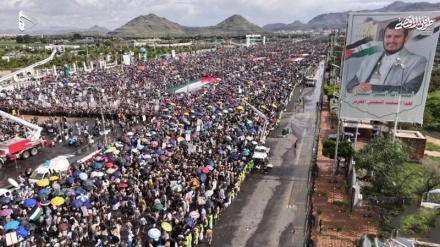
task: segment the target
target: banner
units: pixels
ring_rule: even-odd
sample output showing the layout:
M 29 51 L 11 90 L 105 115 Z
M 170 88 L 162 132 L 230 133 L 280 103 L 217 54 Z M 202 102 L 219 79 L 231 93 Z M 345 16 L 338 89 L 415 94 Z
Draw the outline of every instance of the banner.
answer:
M 439 32 L 440 12 L 404 12 L 400 13 L 349 13 L 348 21 L 341 87 L 341 105 L 340 118 L 348 120 L 360 120 L 391 121 L 423 123 L 423 116 Z

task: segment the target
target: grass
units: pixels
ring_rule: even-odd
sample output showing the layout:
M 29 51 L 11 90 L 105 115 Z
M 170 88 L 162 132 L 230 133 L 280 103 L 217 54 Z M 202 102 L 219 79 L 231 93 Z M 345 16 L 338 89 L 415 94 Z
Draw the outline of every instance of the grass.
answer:
M 431 151 L 435 151 L 440 152 L 440 145 L 435 144 L 430 142 L 426 142 L 425 150 Z
M 440 157 L 428 155 L 425 155 L 425 157 L 427 157 L 432 160 L 440 162 Z
M 421 208 L 417 211 L 417 213 L 410 215 L 402 217 L 400 221 L 401 225 L 401 227 L 405 230 L 411 230 L 415 232 L 416 233 L 423 233 L 427 232 L 431 230 L 435 227 L 435 222 L 437 215 L 437 210 L 435 209 Z

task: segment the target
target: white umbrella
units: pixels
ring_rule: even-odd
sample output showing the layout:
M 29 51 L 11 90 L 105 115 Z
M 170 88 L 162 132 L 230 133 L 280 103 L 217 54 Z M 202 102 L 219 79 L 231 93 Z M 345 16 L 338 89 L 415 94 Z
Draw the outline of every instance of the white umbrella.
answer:
M 96 177 L 101 177 L 105 174 L 103 172 L 97 171 L 93 171 L 90 176 L 91 178 Z
M 88 179 L 88 175 L 85 173 L 83 172 L 79 174 L 79 177 L 82 181 L 83 179 L 83 181 Z
M 212 196 L 214 193 L 214 191 L 212 190 L 208 190 L 205 192 L 205 196 L 208 197 Z
M 130 131 L 129 133 L 128 131 L 126 135 L 129 136 L 133 136 L 134 134 L 134 133 Z
M 192 211 L 189 213 L 190 217 L 191 217 L 196 219 L 200 217 L 200 216 L 199 212 L 195 211 Z
M 112 168 L 110 168 L 106 170 L 106 173 L 109 174 L 113 174 L 116 170 Z

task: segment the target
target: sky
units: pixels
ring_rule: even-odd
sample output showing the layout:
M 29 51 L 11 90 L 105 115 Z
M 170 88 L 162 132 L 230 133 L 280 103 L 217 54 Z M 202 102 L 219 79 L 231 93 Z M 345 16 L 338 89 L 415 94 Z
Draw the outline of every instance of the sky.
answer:
M 239 14 L 251 22 L 259 26 L 275 23 L 291 23 L 296 20 L 306 23 L 317 15 L 334 12 L 355 11 L 380 8 L 391 4 L 395 0 L 262 0 L 0 0 L 0 30 L 18 29 L 18 20 L 19 12 L 23 11 L 36 19 L 39 23 L 31 28 L 31 23 L 25 21 L 25 30 L 37 29 L 45 29 L 53 26 L 87 28 L 97 25 L 113 30 L 125 24 L 136 17 L 152 13 L 184 26 L 201 27 L 215 25 L 235 14 Z M 427 2 L 440 2 L 440 0 L 423 0 Z M 415 0 L 410 1 L 404 0 L 402 2 L 419 2 Z

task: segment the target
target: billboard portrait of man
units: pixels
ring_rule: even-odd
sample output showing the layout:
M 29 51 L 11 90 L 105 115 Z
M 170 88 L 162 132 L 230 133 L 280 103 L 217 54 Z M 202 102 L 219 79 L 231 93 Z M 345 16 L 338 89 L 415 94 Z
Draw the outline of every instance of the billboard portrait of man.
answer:
M 408 36 L 409 30 L 404 28 L 399 27 L 400 21 L 396 19 L 387 25 L 383 32 L 383 51 L 375 53 L 365 58 L 362 62 L 356 74 L 347 84 L 346 88 L 349 93 L 365 93 L 369 92 L 376 93 L 391 92 L 417 94 L 422 84 L 425 72 L 425 68 L 427 61 L 425 57 L 416 54 L 408 50 L 405 46 L 409 38 Z
M 388 12 L 382 13 L 357 12 L 349 13 L 341 78 L 341 103 L 340 117 L 345 120 L 380 121 L 393 121 L 416 123 L 423 123 L 423 116 L 439 34 L 440 24 L 440 12 L 431 11 L 429 12 L 406 12 L 392 13 Z

